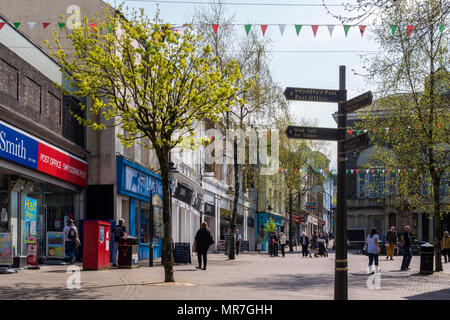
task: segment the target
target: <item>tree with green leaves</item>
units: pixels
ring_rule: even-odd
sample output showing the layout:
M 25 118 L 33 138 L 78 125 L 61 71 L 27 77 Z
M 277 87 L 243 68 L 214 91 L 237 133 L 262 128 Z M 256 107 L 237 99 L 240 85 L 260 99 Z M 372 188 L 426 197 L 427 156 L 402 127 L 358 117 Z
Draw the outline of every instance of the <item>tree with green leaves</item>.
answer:
M 324 181 L 324 176 L 320 174 L 320 170 L 324 170 L 328 168 L 328 161 L 325 155 L 319 152 L 313 152 L 313 148 L 318 149 L 322 148 L 323 143 L 314 141 L 289 139 L 285 134 L 280 137 L 280 164 L 284 178 L 283 185 L 286 193 L 287 205 L 289 212 L 289 231 L 290 251 L 293 251 L 293 241 L 295 237 L 293 219 L 293 214 L 295 203 L 295 198 L 297 198 L 297 210 L 302 210 L 302 200 L 307 192 L 311 192 L 316 188 L 323 185 Z
M 249 138 L 243 138 L 246 131 L 262 125 L 268 127 L 278 117 L 286 112 L 287 106 L 281 90 L 272 80 L 269 64 L 269 39 L 259 37 L 254 31 L 243 37 L 237 37 L 230 33 L 229 29 L 225 27 L 218 28 L 217 32 L 213 32 L 212 25 L 217 24 L 223 26 L 230 23 L 233 17 L 226 11 L 223 4 L 220 2 L 210 5 L 208 9 L 197 12 L 196 20 L 197 32 L 203 36 L 203 41 L 210 46 L 217 58 L 217 67 L 220 68 L 231 59 L 237 61 L 241 73 L 240 86 L 247 89 L 238 102 L 222 113 L 218 121 L 213 124 L 225 135 L 227 129 L 232 129 L 239 133 L 233 137 L 228 137 L 232 142 L 230 146 L 233 155 L 232 164 L 227 172 L 233 176 L 230 180 L 233 185 L 233 206 L 230 218 L 231 235 L 235 235 L 235 231 L 240 197 L 242 197 L 249 177 L 253 177 L 256 165 L 249 163 L 248 150 Z M 235 241 L 231 236 L 229 246 L 229 260 L 235 259 Z M 242 149 L 242 145 L 245 145 L 245 164 L 240 163 L 238 154 Z
M 402 26 L 397 29 L 379 31 L 374 37 L 383 51 L 379 54 L 367 59 L 368 80 L 379 85 L 379 98 L 369 107 L 359 112 L 360 121 L 356 124 L 359 128 L 368 129 L 375 148 L 369 162 L 385 169 L 385 175 L 380 179 L 385 179 L 386 185 L 383 197 L 389 198 L 392 204 L 401 209 L 431 214 L 434 227 L 435 271 L 442 271 L 440 239 L 442 235 L 440 230 L 442 213 L 449 210 L 449 192 L 448 183 L 449 175 L 450 131 L 449 127 L 450 119 L 449 103 L 450 87 L 450 77 L 448 71 L 450 64 L 448 28 L 450 8 L 448 1 L 433 0 L 419 1 L 398 1 L 390 3 L 378 16 L 382 25 Z M 414 26 L 408 30 L 405 25 Z
M 105 129 L 108 121 L 122 130 L 117 136 L 126 147 L 136 142 L 151 141 L 146 147 L 154 149 L 159 162 L 163 189 L 163 222 L 164 226 L 163 249 L 163 261 L 166 282 L 173 282 L 172 219 L 170 199 L 170 180 L 169 171 L 170 151 L 192 133 L 197 122 L 205 119 L 216 120 L 220 114 L 236 103 L 237 97 L 242 91 L 239 85 L 241 76 L 239 67 L 235 60 L 229 60 L 217 69 L 217 58 L 211 52 L 211 47 L 200 45 L 202 39 L 193 33 L 191 27 L 187 27 L 183 34 L 172 33 L 170 25 L 161 23 L 157 14 L 154 19 L 148 19 L 143 10 L 128 12 L 125 16 L 120 13 L 124 8 L 120 6 L 117 11 L 111 8 L 106 8 L 102 19 L 94 27 L 84 18 L 81 26 L 66 34 L 72 43 L 73 54 L 69 57 L 60 43 L 60 35 L 55 33 L 54 49 L 49 45 L 51 50 L 72 84 L 77 86 L 76 95 L 89 98 L 90 104 L 81 106 L 89 111 L 88 117 L 77 117 L 80 123 L 97 130 Z

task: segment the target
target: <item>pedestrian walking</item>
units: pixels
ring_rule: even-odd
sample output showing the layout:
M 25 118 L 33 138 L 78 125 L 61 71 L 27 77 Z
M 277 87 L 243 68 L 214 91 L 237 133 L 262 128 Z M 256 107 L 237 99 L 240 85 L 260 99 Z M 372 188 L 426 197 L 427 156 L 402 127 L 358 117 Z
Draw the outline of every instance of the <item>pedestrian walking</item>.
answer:
M 280 240 L 277 234 L 275 232 L 274 235 L 274 256 L 278 256 L 279 244 Z
M 449 232 L 447 231 L 445 231 L 442 240 L 442 253 L 444 257 L 446 264 L 449 260 L 450 262 L 450 241 Z
M 114 231 L 113 229 L 114 234 L 113 253 L 113 266 L 116 267 L 117 265 L 117 255 L 119 243 L 120 238 L 126 238 L 127 234 L 127 230 L 125 226 L 124 225 L 124 219 L 119 219 L 119 224 L 115 226 Z
M 275 244 L 275 240 L 274 233 L 271 233 L 269 237 L 269 252 L 270 256 L 274 256 L 275 250 L 274 252 Z
M 412 258 L 412 254 L 411 250 L 412 240 L 410 236 L 410 228 L 409 226 L 405 226 L 405 231 L 402 233 L 401 238 L 403 254 L 403 258 L 401 268 L 402 271 L 407 271 L 409 268 L 410 263 Z
M 287 239 L 286 238 L 285 234 L 282 231 L 280 234 L 280 242 L 282 257 L 285 257 L 285 247 Z
M 76 256 L 75 251 L 78 243 L 79 246 L 79 240 L 78 231 L 72 219 L 68 219 L 66 223 L 66 225 L 63 230 L 64 234 L 65 242 L 65 256 L 68 258 L 70 263 L 74 262 Z
M 302 255 L 303 257 L 307 257 L 308 256 L 308 252 L 309 238 L 307 237 L 305 232 L 302 232 L 302 236 L 300 238 L 300 243 L 302 247 Z
M 379 268 L 378 266 L 379 256 L 380 249 L 378 231 L 376 229 L 372 229 L 370 234 L 367 236 L 366 240 L 367 250 L 366 250 L 369 258 L 368 273 L 372 274 L 381 270 Z M 372 266 L 375 261 L 375 271 L 373 271 Z
M 313 253 L 314 251 L 314 257 L 318 257 L 318 241 L 319 237 L 317 235 L 317 231 L 314 231 L 313 236 L 311 238 L 311 243 L 310 248 Z
M 208 226 L 207 222 L 202 222 L 201 227 L 197 232 L 195 238 L 194 243 L 194 247 L 197 253 L 198 261 L 198 266 L 195 268 L 206 270 L 207 262 L 207 252 L 209 248 L 214 242 L 214 241 L 209 230 L 208 231 Z M 203 261 L 203 269 L 202 266 L 202 259 Z
M 394 252 L 397 242 L 397 235 L 395 231 L 395 227 L 393 226 L 392 225 L 390 229 L 386 234 L 386 259 L 394 260 L 393 258 Z
M 238 255 L 239 254 L 241 241 L 242 240 L 241 235 L 238 228 L 237 230 L 236 228 L 236 239 L 235 237 L 236 245 L 236 255 Z

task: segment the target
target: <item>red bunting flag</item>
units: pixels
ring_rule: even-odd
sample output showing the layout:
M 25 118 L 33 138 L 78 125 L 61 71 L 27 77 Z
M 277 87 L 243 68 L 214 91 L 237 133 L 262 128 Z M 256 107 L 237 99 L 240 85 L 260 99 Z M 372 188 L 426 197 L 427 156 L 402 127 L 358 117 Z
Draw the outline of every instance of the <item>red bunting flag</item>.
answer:
M 414 26 L 410 25 L 406 27 L 408 28 L 407 29 L 409 36 L 410 38 L 412 33 L 412 32 L 414 28 Z
M 216 34 L 218 30 L 219 26 L 218 24 L 214 24 L 212 25 L 213 29 L 215 35 Z
M 47 28 L 50 24 L 49 22 L 44 22 L 43 25 L 43 29 Z
M 361 36 L 362 38 L 365 31 L 366 27 L 365 25 L 361 25 L 360 24 L 359 29 L 361 33 Z
M 94 28 L 97 28 L 97 24 L 95 23 L 91 23 L 90 26 L 93 32 L 95 33 L 96 32 Z
M 317 25 L 311 25 L 313 31 L 314 37 L 315 37 L 319 26 Z
M 0 30 L 3 28 L 6 23 L 4 22 L 0 22 Z
M 263 36 L 265 35 L 268 25 L 261 25 L 261 28 Z

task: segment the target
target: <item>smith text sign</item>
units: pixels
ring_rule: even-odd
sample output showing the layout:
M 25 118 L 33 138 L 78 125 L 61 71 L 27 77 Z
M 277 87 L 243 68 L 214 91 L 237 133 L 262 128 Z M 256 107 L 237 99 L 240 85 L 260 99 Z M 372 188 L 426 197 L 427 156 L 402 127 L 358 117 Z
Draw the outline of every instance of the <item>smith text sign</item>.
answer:
M 355 151 L 362 148 L 366 147 L 368 144 L 368 134 L 364 133 L 353 138 L 349 139 L 344 142 L 344 152 L 348 152 Z
M 366 106 L 370 105 L 372 102 L 373 97 L 371 91 L 369 91 L 365 93 L 349 100 L 345 103 L 345 113 L 350 113 Z
M 345 139 L 345 129 L 326 128 L 312 127 L 306 127 L 288 126 L 286 131 L 286 135 L 290 138 L 302 139 L 321 140 L 329 140 L 334 141 L 341 140 Z
M 345 91 L 343 90 L 337 90 L 319 89 L 303 88 L 299 88 L 287 87 L 284 92 L 284 94 L 287 100 L 307 101 L 314 102 L 328 102 L 332 103 L 343 102 L 346 100 L 344 99 Z

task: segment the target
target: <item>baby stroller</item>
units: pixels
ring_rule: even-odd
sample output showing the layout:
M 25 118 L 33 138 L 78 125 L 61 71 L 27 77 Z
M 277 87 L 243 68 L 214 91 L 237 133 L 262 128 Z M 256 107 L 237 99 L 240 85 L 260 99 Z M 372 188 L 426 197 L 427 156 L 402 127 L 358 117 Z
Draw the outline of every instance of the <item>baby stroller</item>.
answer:
M 324 239 L 320 239 L 318 242 L 318 255 L 322 257 L 328 257 L 328 253 L 325 244 L 326 243 Z

